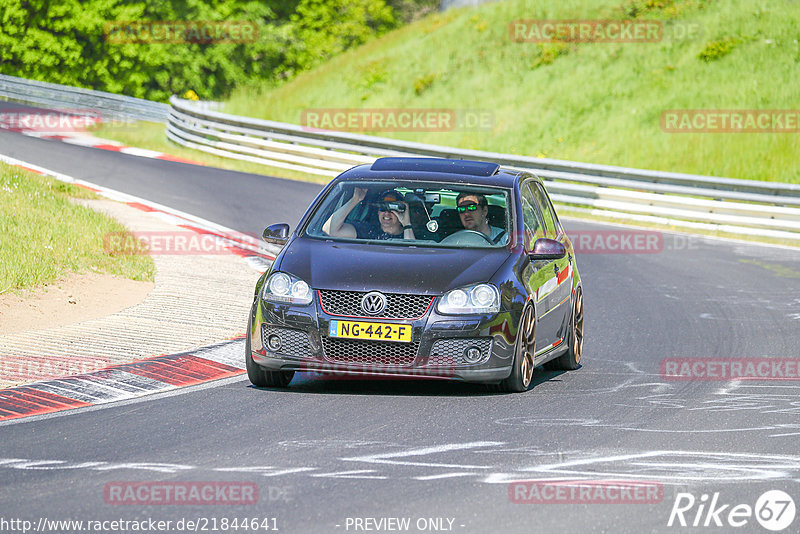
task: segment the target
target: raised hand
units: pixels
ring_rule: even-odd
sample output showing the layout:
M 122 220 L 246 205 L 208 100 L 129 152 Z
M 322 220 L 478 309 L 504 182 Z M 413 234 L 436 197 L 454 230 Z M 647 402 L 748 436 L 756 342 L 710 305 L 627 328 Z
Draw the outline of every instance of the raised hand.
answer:
M 410 224 L 410 208 L 407 202 L 399 202 L 405 206 L 405 211 L 401 212 L 393 210 L 392 211 L 397 217 L 400 223 L 404 226 Z
M 352 201 L 356 202 L 361 202 L 366 196 L 368 190 L 365 188 L 361 188 L 355 187 L 354 190 L 353 194 Z

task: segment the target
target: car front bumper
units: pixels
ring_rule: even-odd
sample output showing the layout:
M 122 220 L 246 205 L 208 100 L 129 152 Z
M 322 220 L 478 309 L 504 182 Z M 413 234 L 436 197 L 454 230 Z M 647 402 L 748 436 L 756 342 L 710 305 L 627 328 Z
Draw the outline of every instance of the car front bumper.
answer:
M 405 324 L 412 328 L 412 341 L 408 343 L 331 338 L 328 334 L 331 320 L 353 320 L 347 317 L 331 315 L 324 312 L 317 301 L 305 307 L 268 303 L 258 299 L 250 318 L 249 330 L 251 355 L 254 362 L 266 369 L 274 371 L 305 371 L 346 376 L 379 376 L 422 379 L 427 378 L 492 383 L 508 377 L 511 372 L 519 316 L 510 311 L 489 315 L 446 316 L 438 314 L 432 305 L 422 318 L 411 320 L 381 319 L 355 319 L 375 323 Z M 479 348 L 482 358 L 476 363 L 467 363 L 463 355 L 467 348 Z M 280 348 L 271 351 L 267 346 L 270 335 L 280 338 Z

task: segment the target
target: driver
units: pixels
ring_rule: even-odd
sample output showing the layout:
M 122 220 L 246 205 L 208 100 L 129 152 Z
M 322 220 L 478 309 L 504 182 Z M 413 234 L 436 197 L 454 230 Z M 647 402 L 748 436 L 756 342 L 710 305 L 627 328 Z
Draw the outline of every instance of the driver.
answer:
M 484 234 L 490 239 L 492 243 L 498 243 L 505 233 L 504 229 L 489 225 L 487 217 L 488 215 L 488 203 L 484 195 L 477 193 L 463 192 L 458 195 L 456 200 L 457 210 L 460 220 L 465 229 L 479 232 Z
M 353 224 L 344 222 L 349 214 L 366 196 L 367 188 L 354 188 L 353 195 L 350 200 L 332 214 L 323 226 L 323 231 L 333 237 L 339 237 L 386 240 L 391 239 L 416 239 L 411 224 L 409 207 L 401 193 L 395 190 L 388 190 L 379 195 L 377 203 L 378 207 L 378 226 L 367 222 Z M 403 206 L 403 210 L 393 209 Z

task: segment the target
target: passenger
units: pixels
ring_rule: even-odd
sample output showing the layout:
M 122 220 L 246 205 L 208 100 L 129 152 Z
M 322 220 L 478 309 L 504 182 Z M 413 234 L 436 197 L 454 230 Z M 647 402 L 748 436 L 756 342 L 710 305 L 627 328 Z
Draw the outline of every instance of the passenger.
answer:
M 489 225 L 487 217 L 488 215 L 488 203 L 484 195 L 477 193 L 463 192 L 458 195 L 456 202 L 456 209 L 464 229 L 469 230 L 477 231 L 484 234 L 490 239 L 492 243 L 498 243 L 505 234 L 505 229 Z
M 351 211 L 366 197 L 367 189 L 363 188 L 354 188 L 353 195 L 350 200 L 332 214 L 323 226 L 323 231 L 333 237 L 338 237 L 385 240 L 392 239 L 416 239 L 410 221 L 410 210 L 401 193 L 395 190 L 387 190 L 378 197 L 378 226 L 366 221 L 362 223 L 353 224 L 344 222 Z M 403 206 L 402 210 L 391 208 Z

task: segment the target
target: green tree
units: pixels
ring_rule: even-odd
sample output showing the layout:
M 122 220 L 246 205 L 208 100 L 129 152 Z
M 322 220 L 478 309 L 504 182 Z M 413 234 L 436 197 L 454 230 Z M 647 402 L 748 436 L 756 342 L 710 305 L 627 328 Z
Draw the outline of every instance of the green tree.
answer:
M 397 23 L 391 8 L 385 4 L 384 0 L 301 0 L 291 18 L 291 27 L 292 43 L 286 53 L 285 69 L 290 75 L 296 71 L 306 70 L 349 48 L 362 44 L 374 36 L 380 35 L 396 27 Z
M 182 94 L 191 89 L 204 99 L 224 98 L 234 87 L 251 82 L 281 80 L 396 26 L 392 11 L 382 0 L 331 0 L 277 0 L 268 4 L 254 0 L 169 0 L 162 2 L 111 0 L 0 0 L 0 73 L 163 101 L 173 94 Z M 116 21 L 247 21 L 257 23 L 259 37 L 252 43 L 179 44 L 137 43 L 116 44 L 106 39 L 107 24 Z

